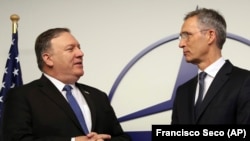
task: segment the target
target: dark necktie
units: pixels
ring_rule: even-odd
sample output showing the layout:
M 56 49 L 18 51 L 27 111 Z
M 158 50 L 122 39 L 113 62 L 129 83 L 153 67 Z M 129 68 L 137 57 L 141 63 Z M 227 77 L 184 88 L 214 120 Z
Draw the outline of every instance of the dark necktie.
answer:
M 195 107 L 195 114 L 197 115 L 198 112 L 200 108 L 201 103 L 202 103 L 204 91 L 204 80 L 207 74 L 205 73 L 207 72 L 200 72 L 199 75 L 199 90 L 198 97 Z
M 85 122 L 85 120 L 81 110 L 77 102 L 72 94 L 71 89 L 73 88 L 69 85 L 64 85 L 66 86 L 62 89 L 65 91 L 66 91 L 66 96 L 68 100 L 68 102 L 73 110 L 78 119 L 78 120 L 80 123 L 82 128 L 85 133 L 86 134 L 90 133 L 89 132 Z

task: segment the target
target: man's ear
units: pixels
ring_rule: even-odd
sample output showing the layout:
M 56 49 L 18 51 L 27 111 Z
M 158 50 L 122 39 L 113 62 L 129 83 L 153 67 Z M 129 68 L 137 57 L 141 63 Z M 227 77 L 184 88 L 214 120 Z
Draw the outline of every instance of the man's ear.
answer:
M 49 53 L 44 53 L 42 56 L 43 60 L 47 66 L 52 67 L 53 65 L 53 61 Z
M 208 39 L 208 44 L 213 44 L 211 43 L 215 42 L 216 38 L 216 34 L 214 30 L 209 30 L 207 31 L 208 35 L 207 33 Z

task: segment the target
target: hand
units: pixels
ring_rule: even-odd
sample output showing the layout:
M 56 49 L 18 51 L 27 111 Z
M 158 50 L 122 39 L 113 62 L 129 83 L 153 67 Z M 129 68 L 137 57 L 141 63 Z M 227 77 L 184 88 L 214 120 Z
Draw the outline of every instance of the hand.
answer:
M 105 141 L 111 139 L 111 136 L 107 134 L 97 134 L 96 132 L 92 132 L 90 133 L 85 136 L 79 136 L 75 138 L 75 141 Z

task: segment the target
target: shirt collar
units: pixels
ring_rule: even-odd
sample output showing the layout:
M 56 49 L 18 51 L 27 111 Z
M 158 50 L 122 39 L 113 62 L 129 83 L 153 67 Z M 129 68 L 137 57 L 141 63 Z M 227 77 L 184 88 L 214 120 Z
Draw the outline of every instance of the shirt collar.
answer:
M 55 86 L 59 91 L 62 91 L 65 85 L 64 83 L 58 80 L 53 77 L 49 76 L 49 75 L 44 73 L 45 77 L 47 77 Z M 75 87 L 75 85 L 74 84 L 70 84 L 68 85 L 72 86 L 73 90 Z
M 204 70 L 208 75 L 214 78 L 220 69 L 224 64 L 225 63 L 225 59 L 222 57 L 220 58 L 210 65 Z M 202 71 L 200 70 L 199 68 L 198 73 Z

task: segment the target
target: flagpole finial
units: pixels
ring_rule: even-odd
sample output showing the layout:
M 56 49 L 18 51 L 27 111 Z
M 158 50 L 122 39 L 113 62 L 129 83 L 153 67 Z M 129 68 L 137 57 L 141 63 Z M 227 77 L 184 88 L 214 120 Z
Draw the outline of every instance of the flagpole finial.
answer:
M 17 31 L 18 22 L 20 18 L 17 14 L 12 14 L 10 17 L 10 18 L 12 22 L 12 33 L 16 33 Z
M 12 14 L 10 17 L 11 21 L 14 22 L 18 22 L 20 18 L 17 14 Z

